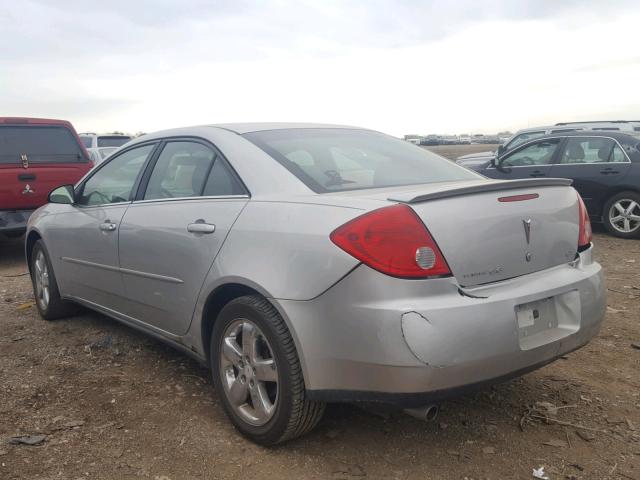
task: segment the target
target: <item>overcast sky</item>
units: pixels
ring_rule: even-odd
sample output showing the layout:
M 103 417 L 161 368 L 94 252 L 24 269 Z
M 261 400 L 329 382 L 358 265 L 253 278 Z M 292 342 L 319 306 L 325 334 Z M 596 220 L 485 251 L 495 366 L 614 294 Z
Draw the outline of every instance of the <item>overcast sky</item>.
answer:
M 564 121 L 591 119 L 640 119 L 640 3 L 636 0 L 525 0 L 367 1 L 205 0 L 0 0 L 0 115 L 53 117 L 71 120 L 79 131 L 149 131 L 196 124 L 244 121 L 306 121 L 361 125 L 394 134 L 490 132 Z

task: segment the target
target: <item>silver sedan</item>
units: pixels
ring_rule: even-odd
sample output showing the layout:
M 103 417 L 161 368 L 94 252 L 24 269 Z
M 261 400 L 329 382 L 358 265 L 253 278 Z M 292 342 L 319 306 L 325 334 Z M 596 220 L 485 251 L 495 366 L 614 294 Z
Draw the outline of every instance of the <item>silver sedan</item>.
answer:
M 357 128 L 307 124 L 235 124 L 176 129 L 143 136 L 126 145 L 73 186 L 62 186 L 50 194 L 50 203 L 31 215 L 26 238 L 26 251 L 39 311 L 47 321 L 69 315 L 78 304 L 102 313 L 164 341 L 210 366 L 215 386 L 228 416 L 241 433 L 262 444 L 276 444 L 306 433 L 319 422 L 326 402 L 380 402 L 428 417 L 435 402 L 464 390 L 503 380 L 534 369 L 586 344 L 599 330 L 606 304 L 601 266 L 592 260 L 591 231 L 586 209 L 569 181 L 560 179 L 489 180 L 421 148 L 377 132 Z

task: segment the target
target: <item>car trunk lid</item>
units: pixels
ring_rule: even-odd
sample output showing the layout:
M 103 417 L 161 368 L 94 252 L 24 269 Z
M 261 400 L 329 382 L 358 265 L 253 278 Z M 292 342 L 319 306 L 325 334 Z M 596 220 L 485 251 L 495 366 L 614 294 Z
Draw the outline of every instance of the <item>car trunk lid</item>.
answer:
M 461 285 L 467 287 L 503 280 L 535 272 L 572 261 L 576 254 L 579 230 L 578 200 L 575 190 L 568 187 L 572 181 L 563 179 L 535 179 L 518 181 L 484 181 L 460 183 L 455 186 L 430 186 L 423 190 L 402 191 L 388 196 L 389 200 L 408 204 L 420 217 L 438 244 L 453 274 Z

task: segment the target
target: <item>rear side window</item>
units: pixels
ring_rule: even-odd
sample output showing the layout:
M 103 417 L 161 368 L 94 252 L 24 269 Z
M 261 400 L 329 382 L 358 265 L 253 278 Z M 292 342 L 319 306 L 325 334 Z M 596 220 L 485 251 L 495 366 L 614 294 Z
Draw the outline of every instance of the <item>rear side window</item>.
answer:
M 85 148 L 91 148 L 92 146 L 92 137 L 86 136 L 82 136 L 81 134 L 80 139 Z
M 274 158 L 311 189 L 319 193 L 350 190 L 474 179 L 479 179 L 478 175 L 453 163 L 425 149 L 377 132 L 356 129 L 312 128 L 301 128 L 251 132 L 243 136 Z
M 106 147 L 119 147 L 130 141 L 131 138 L 127 136 L 117 135 L 112 136 L 99 136 L 97 139 L 97 148 Z
M 616 142 L 610 138 L 594 137 L 587 138 L 581 137 L 571 137 L 568 140 L 561 158 L 561 163 L 576 164 L 587 163 L 601 163 L 626 161 L 624 154 L 617 146 Z M 614 145 L 618 149 L 614 153 Z
M 222 158 L 218 156 L 215 161 L 204 188 L 203 195 L 206 196 L 220 196 L 241 195 L 246 194 L 244 187 L 225 163 Z
M 22 163 L 26 160 L 29 164 L 52 163 L 64 163 L 83 162 L 87 160 L 76 138 L 69 129 L 61 126 L 0 126 L 0 164 Z

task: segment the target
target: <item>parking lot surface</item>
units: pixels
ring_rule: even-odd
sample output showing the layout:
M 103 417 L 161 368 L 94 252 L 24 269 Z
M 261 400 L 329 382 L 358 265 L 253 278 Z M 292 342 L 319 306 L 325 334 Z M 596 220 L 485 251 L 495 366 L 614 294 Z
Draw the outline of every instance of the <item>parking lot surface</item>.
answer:
M 382 415 L 348 405 L 330 405 L 323 421 L 309 436 L 269 450 L 240 438 L 226 418 L 209 379 L 209 372 L 178 352 L 98 314 L 84 311 L 72 318 L 51 322 L 39 319 L 23 259 L 22 240 L 0 240 L 0 479 L 152 478 L 157 480 L 237 478 L 357 479 L 491 479 L 532 478 L 532 470 L 543 466 L 550 479 L 640 479 L 640 269 L 640 242 L 615 239 L 602 233 L 595 233 L 596 258 L 605 268 L 610 304 L 601 334 L 588 346 L 540 370 L 513 381 L 443 403 L 437 420 L 427 424 L 402 414 Z M 36 446 L 8 444 L 9 437 L 46 435 Z

